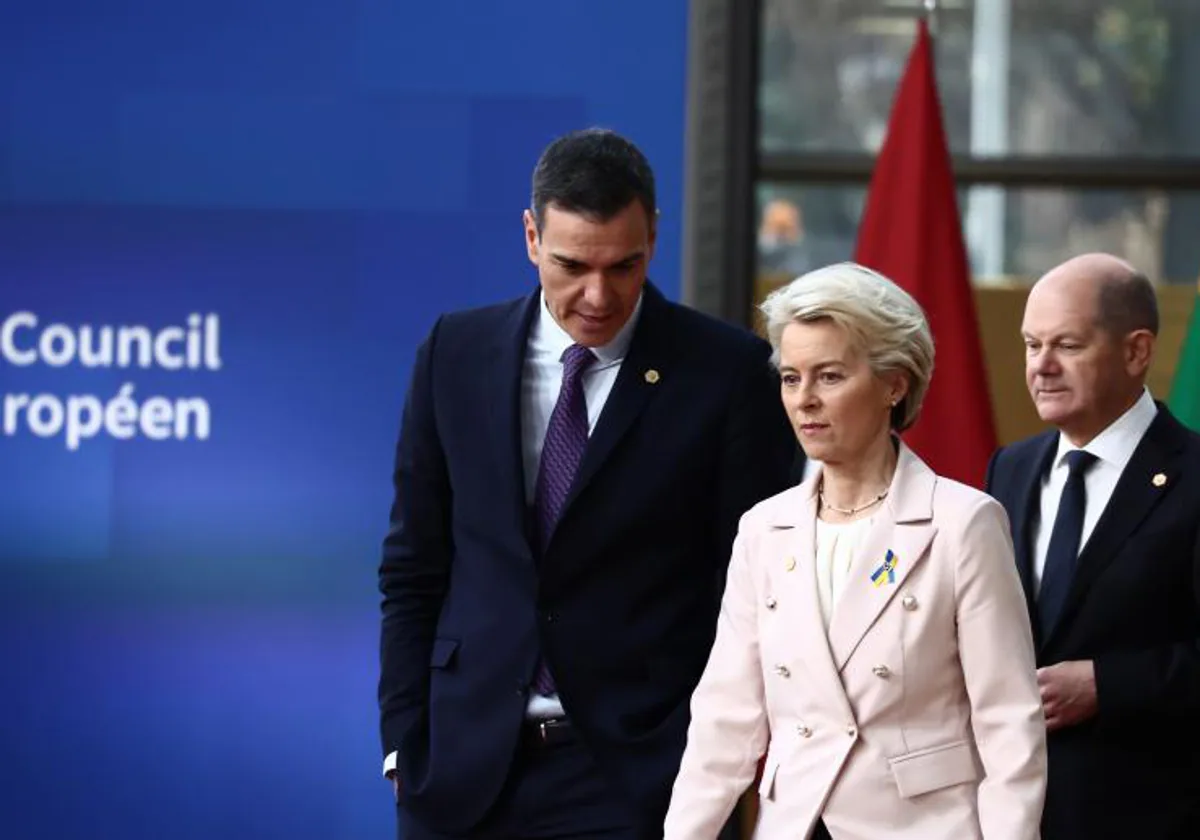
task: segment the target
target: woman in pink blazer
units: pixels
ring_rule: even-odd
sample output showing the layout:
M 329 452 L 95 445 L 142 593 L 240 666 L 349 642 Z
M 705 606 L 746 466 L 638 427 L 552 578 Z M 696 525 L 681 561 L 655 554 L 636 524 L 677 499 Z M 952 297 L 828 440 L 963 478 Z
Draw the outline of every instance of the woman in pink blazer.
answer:
M 782 400 L 807 455 L 821 464 L 804 484 L 762 502 L 743 516 L 735 543 L 714 648 L 692 701 L 692 723 L 665 825 L 665 840 L 714 839 L 764 757 L 756 838 L 832 838 L 836 840 L 1029 840 L 1038 836 L 1046 773 L 1045 730 L 1030 629 L 1005 512 L 983 493 L 935 474 L 896 436 L 917 419 L 933 366 L 933 346 L 925 316 L 914 300 L 885 277 L 853 264 L 839 264 L 804 275 L 769 297 L 762 307 L 780 372 Z

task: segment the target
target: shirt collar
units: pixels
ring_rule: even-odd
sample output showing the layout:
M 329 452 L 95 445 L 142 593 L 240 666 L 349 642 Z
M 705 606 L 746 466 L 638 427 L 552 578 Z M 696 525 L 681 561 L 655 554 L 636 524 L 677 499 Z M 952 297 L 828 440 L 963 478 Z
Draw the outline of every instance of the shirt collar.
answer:
M 1076 447 L 1060 432 L 1058 447 L 1054 462 L 1056 468 L 1062 466 L 1067 453 L 1080 448 L 1123 471 L 1157 413 L 1157 407 L 1148 389 L 1144 388 L 1140 397 L 1126 412 L 1083 447 Z
M 559 324 L 550 312 L 545 299 L 544 292 L 539 292 L 539 312 L 535 327 L 537 331 L 536 340 L 557 359 L 575 342 Z M 621 362 L 628 351 L 636 324 L 639 319 L 644 298 L 644 290 L 639 296 L 635 308 L 626 322 L 610 342 L 601 346 L 590 348 L 598 360 L 598 365 L 606 365 Z

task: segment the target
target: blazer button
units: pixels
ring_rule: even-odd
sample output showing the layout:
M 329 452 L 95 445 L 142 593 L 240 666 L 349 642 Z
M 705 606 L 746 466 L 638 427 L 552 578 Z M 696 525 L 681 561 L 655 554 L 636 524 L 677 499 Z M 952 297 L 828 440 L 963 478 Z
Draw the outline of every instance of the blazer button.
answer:
M 797 732 L 801 737 L 806 738 L 810 738 L 812 734 L 812 729 L 806 725 L 801 724 L 797 726 Z
M 774 669 L 777 675 L 781 677 L 786 678 L 790 677 L 790 670 L 786 666 L 782 665 L 776 665 Z
M 768 597 L 765 603 L 767 610 L 773 610 L 776 608 L 777 604 L 776 600 L 772 597 Z
M 846 729 L 847 735 L 852 738 L 856 737 L 857 733 L 856 727 L 852 725 L 848 725 Z
M 885 679 L 891 675 L 890 669 L 885 665 L 877 665 L 872 668 L 872 673 L 877 677 Z
M 918 605 L 917 599 L 910 593 L 906 593 L 902 599 L 902 606 L 905 610 L 912 611 L 916 609 Z

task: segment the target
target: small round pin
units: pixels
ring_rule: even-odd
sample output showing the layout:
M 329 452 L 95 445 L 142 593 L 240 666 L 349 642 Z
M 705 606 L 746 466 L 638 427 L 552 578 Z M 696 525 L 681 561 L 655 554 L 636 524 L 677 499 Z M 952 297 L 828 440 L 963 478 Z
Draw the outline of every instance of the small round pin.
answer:
M 644 375 L 645 381 L 650 384 L 657 384 L 660 379 L 660 375 L 658 371 L 654 369 L 648 369 Z

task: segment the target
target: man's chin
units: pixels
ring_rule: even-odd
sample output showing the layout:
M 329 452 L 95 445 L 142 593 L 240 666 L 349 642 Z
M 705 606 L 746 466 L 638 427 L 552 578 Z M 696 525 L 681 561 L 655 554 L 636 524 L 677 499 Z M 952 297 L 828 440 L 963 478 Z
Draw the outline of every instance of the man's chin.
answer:
M 602 346 L 611 342 L 620 329 L 615 318 L 601 321 L 587 321 L 581 318 L 576 318 L 572 324 L 569 332 L 577 344 L 593 348 Z
M 1067 419 L 1068 413 L 1059 406 L 1055 405 L 1045 405 L 1039 402 L 1036 406 L 1037 414 L 1042 422 L 1053 425 L 1060 425 L 1063 421 Z

